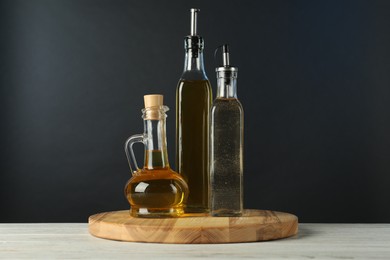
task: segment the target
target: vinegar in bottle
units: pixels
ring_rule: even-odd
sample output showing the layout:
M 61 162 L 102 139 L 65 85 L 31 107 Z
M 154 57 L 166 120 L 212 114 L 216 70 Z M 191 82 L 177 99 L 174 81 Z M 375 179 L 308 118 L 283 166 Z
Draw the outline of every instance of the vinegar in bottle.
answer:
M 217 96 L 211 109 L 210 130 L 211 128 L 210 151 L 211 199 L 211 214 L 214 216 L 241 216 L 243 208 L 243 131 L 244 121 L 243 108 L 237 97 L 236 84 L 237 74 L 238 68 L 229 66 L 229 55 L 228 46 L 224 44 L 223 49 L 224 66 L 216 69 L 218 82 Z

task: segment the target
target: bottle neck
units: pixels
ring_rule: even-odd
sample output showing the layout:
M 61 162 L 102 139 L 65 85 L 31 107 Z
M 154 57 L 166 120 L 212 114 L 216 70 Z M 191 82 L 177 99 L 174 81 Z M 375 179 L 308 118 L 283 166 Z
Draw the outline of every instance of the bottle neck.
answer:
M 185 54 L 185 58 L 184 71 L 193 71 L 191 70 L 200 71 L 204 71 L 203 51 L 202 49 L 187 49 L 186 53 Z
M 166 119 L 164 118 L 157 119 L 159 120 L 144 119 L 144 125 L 145 147 L 146 147 L 145 152 L 144 169 L 150 169 L 148 170 L 154 169 L 169 168 L 168 155 L 167 149 L 166 134 Z
M 237 78 L 233 77 L 218 77 L 217 81 L 218 85 L 217 90 L 217 98 L 237 98 Z
M 201 49 L 187 49 L 186 52 L 185 57 L 184 70 L 181 78 L 185 80 L 206 80 L 207 78 L 205 71 L 204 65 L 203 54 L 203 50 Z

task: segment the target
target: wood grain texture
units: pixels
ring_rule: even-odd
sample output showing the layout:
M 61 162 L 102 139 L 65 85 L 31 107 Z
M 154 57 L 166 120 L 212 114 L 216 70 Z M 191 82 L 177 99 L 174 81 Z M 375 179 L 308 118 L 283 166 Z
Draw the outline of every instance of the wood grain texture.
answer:
M 177 218 L 159 218 L 152 219 L 131 217 L 128 210 L 123 210 L 96 214 L 89 217 L 89 232 L 93 235 L 97 237 L 115 240 L 139 242 L 169 243 L 188 244 L 203 244 L 226 243 L 248 242 L 272 240 L 288 237 L 297 234 L 298 230 L 298 218 L 292 214 L 280 212 L 261 210 L 245 210 L 242 217 L 228 217 L 192 216 Z

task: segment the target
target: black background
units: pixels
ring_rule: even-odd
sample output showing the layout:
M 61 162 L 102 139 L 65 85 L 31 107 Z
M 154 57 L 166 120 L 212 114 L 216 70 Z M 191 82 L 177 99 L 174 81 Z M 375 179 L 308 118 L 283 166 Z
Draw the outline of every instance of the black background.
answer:
M 182 71 L 184 58 L 183 39 L 189 32 L 189 7 L 200 7 L 199 32 L 205 39 L 205 66 L 214 91 L 216 86 L 213 52 L 218 45 L 226 42 L 231 44 L 232 63 L 239 67 L 238 93 L 245 111 L 245 207 L 285 211 L 297 214 L 301 222 L 390 222 L 390 1 L 384 1 L 161 1 L 58 1 L 0 1 L 0 68 L 1 164 L 0 187 L 1 222 L 86 222 L 89 215 L 99 212 L 129 208 L 123 194 L 123 188 L 130 175 L 122 145 L 128 136 L 142 132 L 141 110 L 145 93 L 162 93 L 171 110 L 168 114 L 168 141 L 170 161 L 174 167 L 175 105 L 175 89 Z M 142 161 L 142 147 L 138 147 L 138 156 Z

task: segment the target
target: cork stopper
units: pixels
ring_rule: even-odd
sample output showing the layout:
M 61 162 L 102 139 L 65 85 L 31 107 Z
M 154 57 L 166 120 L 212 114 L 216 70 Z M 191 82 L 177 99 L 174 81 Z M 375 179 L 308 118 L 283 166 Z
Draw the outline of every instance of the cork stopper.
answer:
M 145 108 L 142 110 L 144 114 L 143 115 L 144 120 L 158 120 L 165 119 L 166 115 L 165 116 L 165 112 L 169 110 L 169 108 L 163 105 L 163 95 L 157 94 L 153 94 L 149 95 L 144 95 L 144 100 Z
M 163 105 L 163 95 L 155 94 L 151 94 L 149 95 L 144 95 L 144 100 L 145 108 L 156 107 L 164 106 Z

